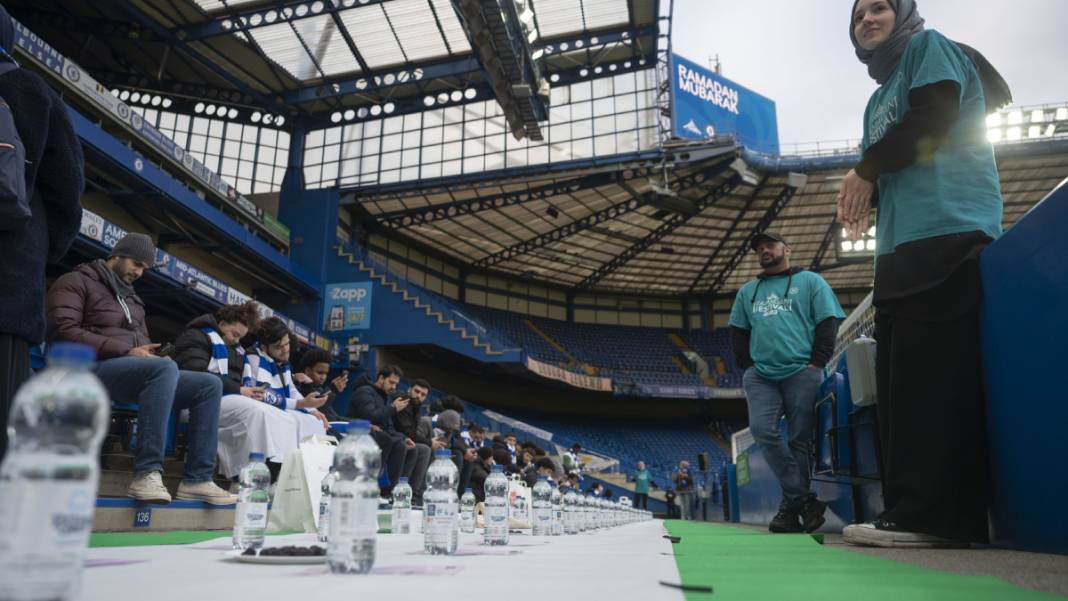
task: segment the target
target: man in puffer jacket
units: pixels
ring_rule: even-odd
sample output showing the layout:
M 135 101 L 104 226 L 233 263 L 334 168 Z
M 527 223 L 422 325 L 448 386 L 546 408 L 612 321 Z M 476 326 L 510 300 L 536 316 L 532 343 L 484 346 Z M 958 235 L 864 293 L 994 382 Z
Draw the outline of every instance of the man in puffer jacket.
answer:
M 160 345 L 151 342 L 145 320 L 145 306 L 134 290 L 133 283 L 154 264 L 156 248 L 152 239 L 145 234 L 129 233 L 114 246 L 108 259 L 85 263 L 57 279 L 46 295 L 46 310 L 49 340 L 78 342 L 94 347 L 98 360 L 94 371 L 114 401 L 138 402 L 138 442 L 134 467 L 135 475 L 127 490 L 128 496 L 144 502 L 167 504 L 172 498 L 162 480 L 165 434 L 172 409 L 188 409 L 190 418 L 184 478 L 177 490 L 177 499 L 203 501 L 217 506 L 236 503 L 236 498 L 213 483 L 222 381 L 211 374 L 179 370 L 175 362 L 154 352 Z

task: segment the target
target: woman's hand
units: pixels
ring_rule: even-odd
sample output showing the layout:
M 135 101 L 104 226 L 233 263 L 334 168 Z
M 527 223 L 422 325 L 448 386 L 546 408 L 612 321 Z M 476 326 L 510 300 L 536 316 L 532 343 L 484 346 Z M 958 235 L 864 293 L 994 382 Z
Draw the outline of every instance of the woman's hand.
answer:
M 242 386 L 239 391 L 241 395 L 252 399 L 262 401 L 264 397 L 264 387 L 254 387 Z
M 874 185 L 861 177 L 852 168 L 844 178 L 838 195 L 837 220 L 843 227 L 849 240 L 858 240 L 869 227 L 871 210 L 871 202 L 874 191 Z

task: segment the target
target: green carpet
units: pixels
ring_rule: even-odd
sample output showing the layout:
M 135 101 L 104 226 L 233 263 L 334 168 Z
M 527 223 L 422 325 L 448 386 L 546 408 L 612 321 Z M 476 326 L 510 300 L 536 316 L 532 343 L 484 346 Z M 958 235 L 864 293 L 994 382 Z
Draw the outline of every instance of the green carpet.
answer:
M 231 532 L 227 530 L 220 530 L 216 531 L 179 531 L 155 532 L 92 533 L 90 539 L 90 547 L 119 547 L 190 544 L 218 538 L 231 536 Z
M 683 584 L 693 586 L 712 586 L 714 593 L 686 592 L 686 601 L 724 600 L 755 601 L 815 600 L 822 601 L 1051 601 L 1060 597 L 1016 587 L 993 577 L 955 575 L 820 545 L 809 535 L 776 535 L 725 525 L 671 520 L 664 523 L 672 535 L 681 537 L 681 541 L 673 546 Z

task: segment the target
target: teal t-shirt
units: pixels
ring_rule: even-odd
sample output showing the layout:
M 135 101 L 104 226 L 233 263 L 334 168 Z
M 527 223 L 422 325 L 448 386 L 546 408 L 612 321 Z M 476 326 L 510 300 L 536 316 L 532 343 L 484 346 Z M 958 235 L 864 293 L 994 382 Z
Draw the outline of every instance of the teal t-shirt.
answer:
M 650 487 L 650 475 L 648 469 L 643 470 L 635 470 L 632 475 L 635 483 L 635 493 L 644 494 L 648 494 Z
M 877 213 L 876 256 L 887 254 L 903 243 L 949 234 L 980 230 L 995 239 L 1001 232 L 1002 200 L 993 149 L 986 137 L 985 102 L 981 82 L 973 62 L 956 44 L 934 30 L 925 30 L 915 35 L 910 41 L 897 68 L 886 82 L 873 93 L 865 110 L 862 150 L 880 141 L 889 127 L 899 122 L 909 107 L 908 96 L 910 90 L 942 81 L 956 81 L 960 90 L 960 115 L 937 150 L 932 153 L 920 148 L 913 164 L 898 171 L 881 175 L 878 179 L 879 204 Z
M 738 291 L 733 305 L 729 325 L 750 331 L 750 353 L 758 374 L 770 380 L 782 380 L 798 373 L 807 367 L 810 362 L 816 326 L 831 316 L 842 320 L 845 316 L 832 289 L 822 277 L 812 272 L 802 271 L 791 276 L 784 274 L 750 281 Z

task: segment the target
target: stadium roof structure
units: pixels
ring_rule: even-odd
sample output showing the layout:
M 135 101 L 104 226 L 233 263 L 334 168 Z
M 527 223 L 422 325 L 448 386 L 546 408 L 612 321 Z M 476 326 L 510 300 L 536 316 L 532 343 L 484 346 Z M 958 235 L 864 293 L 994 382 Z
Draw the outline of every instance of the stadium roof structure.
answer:
M 750 237 L 768 228 L 783 234 L 792 244 L 794 264 L 819 270 L 837 290 L 868 290 L 874 277 L 871 253 L 847 252 L 834 221 L 836 198 L 842 177 L 857 159 L 855 146 L 810 156 L 770 157 L 754 155 L 729 138 L 693 143 L 640 144 L 622 152 L 440 177 L 425 175 L 391 183 L 323 183 L 341 188 L 343 208 L 361 228 L 401 240 L 462 265 L 466 273 L 485 271 L 580 291 L 695 297 L 729 296 L 760 269 L 747 251 Z M 5 3 L 13 15 L 108 87 L 157 92 L 175 100 L 174 111 L 195 114 L 197 103 L 211 102 L 260 110 L 303 143 L 302 133 L 377 118 L 493 102 L 498 95 L 482 41 L 464 27 L 464 5 L 495 0 L 81 0 L 15 0 Z M 654 69 L 670 33 L 659 0 L 518 0 L 538 34 L 527 50 L 538 55 L 554 92 L 576 82 Z M 1068 174 L 1068 107 L 1056 106 L 1021 113 L 996 145 L 1005 202 L 1005 226 L 1011 225 Z M 1039 118 L 1023 138 L 1019 124 Z M 660 105 L 638 107 L 665 116 Z M 657 91 L 637 90 L 633 94 L 657 96 Z
M 781 232 L 792 246 L 792 264 L 819 271 L 836 290 L 870 290 L 874 275 L 873 254 L 840 252 L 842 239 L 834 218 L 841 179 L 858 159 L 857 154 L 777 160 L 749 154 L 729 141 L 671 148 L 663 155 L 631 156 L 593 166 L 487 173 L 478 179 L 428 181 L 355 190 L 343 198 L 351 210 L 380 231 L 421 244 L 460 263 L 579 290 L 695 297 L 730 295 L 761 270 L 748 249 L 749 239 L 762 230 Z M 1004 200 L 1004 227 L 1009 227 L 1068 175 L 1068 139 L 1000 144 L 996 146 Z M 674 192 L 665 194 L 659 182 L 662 157 L 674 165 L 669 180 Z
M 288 120 L 301 116 L 312 127 L 345 110 L 383 110 L 392 114 L 419 111 L 436 104 L 440 93 L 464 92 L 464 100 L 493 98 L 487 70 L 461 24 L 461 14 L 452 0 L 116 0 L 108 2 L 85 0 L 16 0 L 6 3 L 14 16 L 80 64 L 108 87 L 122 86 L 159 92 L 194 102 L 214 101 L 263 110 Z M 659 0 L 528 0 L 537 37 L 529 50 L 537 54 L 553 84 L 571 82 L 587 65 L 632 59 L 635 70 L 656 57 Z

